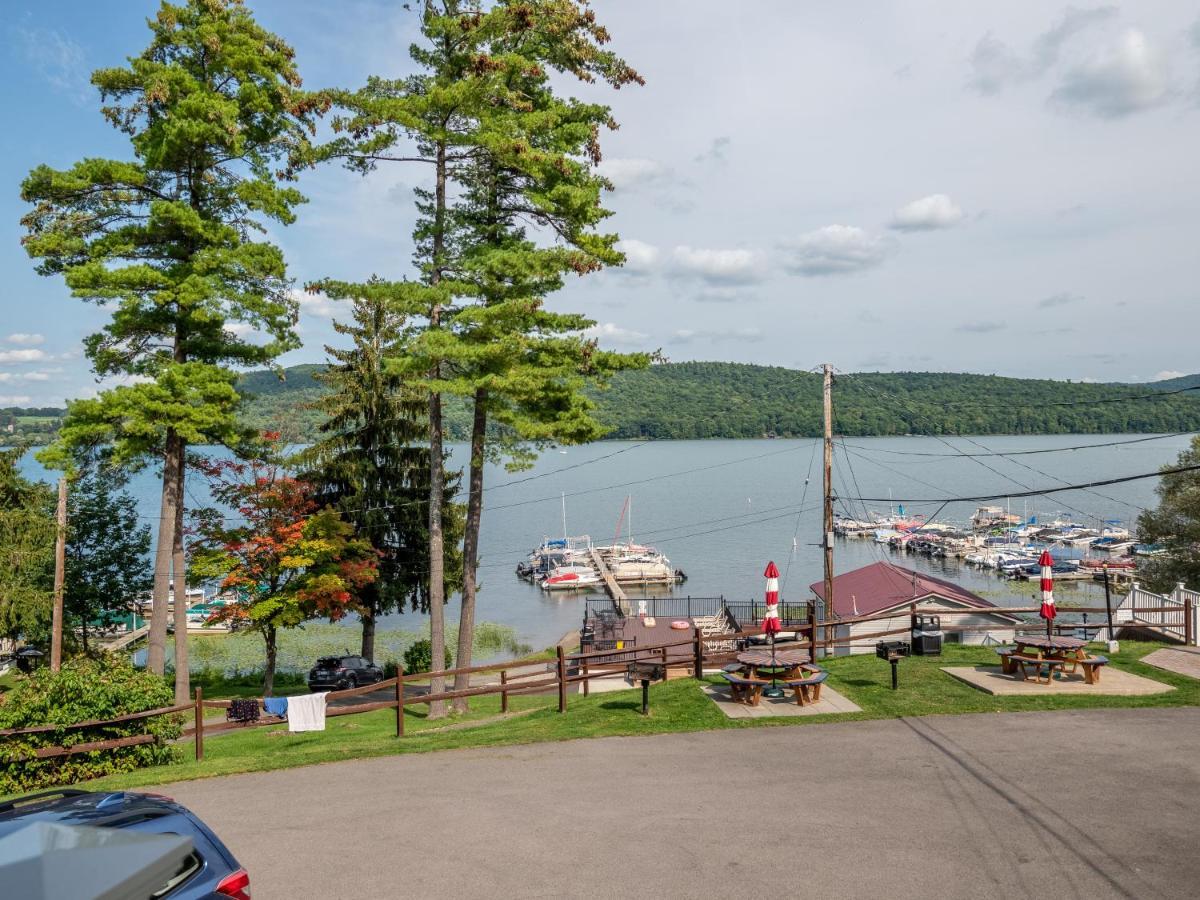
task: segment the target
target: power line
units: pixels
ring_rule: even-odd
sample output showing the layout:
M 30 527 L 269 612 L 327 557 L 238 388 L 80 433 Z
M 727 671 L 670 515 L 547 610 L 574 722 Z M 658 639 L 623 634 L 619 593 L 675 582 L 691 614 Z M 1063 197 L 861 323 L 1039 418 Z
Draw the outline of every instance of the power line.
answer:
M 842 445 L 869 452 L 879 452 L 897 455 L 926 457 L 947 458 L 956 456 L 969 457 L 1004 457 L 1030 455 L 1112 447 L 1186 436 L 1197 433 L 1190 431 L 1185 431 L 1166 434 L 1156 435 L 1128 440 L 1053 448 L 1010 451 L 996 451 L 976 454 L 960 452 L 956 454 L 921 451 L 913 451 L 895 450 L 886 448 L 866 447 L 859 445 L 842 443 Z
M 1046 495 L 1105 486 L 1196 471 L 1200 470 L 1200 464 L 1187 466 L 1167 468 L 1154 472 L 1107 479 L 1083 483 L 1029 490 L 1023 492 L 1001 493 L 962 497 L 921 499 L 915 498 L 897 498 L 894 502 L 913 503 L 940 503 L 947 504 L 953 502 L 979 502 L 1010 497 L 1019 498 Z M 892 498 L 864 497 L 843 498 L 844 499 L 871 502 L 892 502 Z

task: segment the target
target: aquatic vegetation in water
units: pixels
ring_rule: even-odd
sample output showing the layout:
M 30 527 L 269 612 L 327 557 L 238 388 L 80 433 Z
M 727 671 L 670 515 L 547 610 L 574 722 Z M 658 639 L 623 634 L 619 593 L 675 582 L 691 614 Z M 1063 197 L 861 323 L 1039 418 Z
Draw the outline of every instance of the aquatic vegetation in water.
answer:
M 189 635 L 189 668 L 191 672 L 212 671 L 232 677 L 260 672 L 265 664 L 265 650 L 262 638 L 255 632 L 241 632 L 228 635 Z M 359 652 L 360 634 L 353 628 L 325 623 L 310 623 L 301 628 L 280 630 L 277 670 L 281 672 L 306 672 L 319 656 Z M 500 655 L 516 657 L 529 653 L 531 648 L 518 640 L 515 628 L 497 623 L 483 622 L 476 625 L 473 645 L 475 654 L 482 659 Z M 402 659 L 406 649 L 419 639 L 428 637 L 428 625 L 420 631 L 397 629 L 379 629 L 375 637 L 375 657 L 378 664 Z M 457 628 L 447 626 L 446 646 L 452 648 L 457 645 Z M 173 647 L 168 644 L 168 665 L 173 659 Z

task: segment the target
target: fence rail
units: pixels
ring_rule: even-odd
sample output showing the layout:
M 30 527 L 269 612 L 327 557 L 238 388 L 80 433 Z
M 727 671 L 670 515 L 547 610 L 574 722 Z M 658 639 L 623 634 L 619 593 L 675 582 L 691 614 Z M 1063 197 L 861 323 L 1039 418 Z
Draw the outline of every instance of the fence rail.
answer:
M 728 662 L 745 643 L 764 634 L 757 621 L 745 625 L 726 633 L 706 635 L 696 626 L 681 639 L 653 644 L 583 650 L 567 655 L 560 645 L 551 661 L 543 657 L 426 672 L 402 673 L 378 683 L 327 693 L 326 701 L 339 701 L 389 692 L 390 698 L 329 707 L 325 715 L 333 717 L 390 709 L 395 710 L 397 738 L 404 735 L 404 707 L 460 698 L 500 695 L 502 711 L 507 713 L 511 696 L 535 693 L 557 694 L 559 712 L 567 711 L 569 686 L 578 684 L 586 697 L 591 679 L 611 677 L 636 661 L 654 661 L 669 670 L 686 669 L 693 677 L 702 678 L 704 669 Z M 1135 583 L 1124 601 L 1114 609 L 1114 626 L 1150 625 L 1189 642 L 1195 642 L 1200 593 L 1180 587 L 1170 596 L 1144 591 Z M 128 714 L 110 719 L 2 730 L 0 738 L 115 725 L 161 716 L 193 712 L 194 724 L 183 732 L 194 739 L 196 760 L 203 759 L 204 735 L 235 729 L 278 724 L 284 720 L 270 716 L 254 722 L 205 721 L 205 710 L 230 708 L 230 700 L 205 700 L 199 687 L 192 703 Z M 910 632 L 908 626 L 861 634 L 837 636 L 838 627 L 866 622 L 889 622 L 906 614 L 901 609 L 873 615 L 811 621 L 809 604 L 793 604 L 795 618 L 805 618 L 784 628 L 797 633 L 801 645 L 830 649 Z M 35 759 L 149 743 L 158 739 L 152 734 L 143 734 L 67 746 L 37 748 Z M 498 679 L 464 688 L 408 694 L 404 688 L 461 675 L 495 674 Z M 1040 606 L 987 609 L 985 613 L 1012 617 L 1012 624 L 986 627 L 988 631 L 1019 631 L 1046 627 L 1038 620 L 1021 620 L 1020 616 L 1040 612 Z M 1106 607 L 1065 607 L 1054 628 L 1100 630 L 1107 628 L 1107 616 L 1096 622 L 1067 621 L 1067 616 L 1107 613 Z M 956 615 L 979 615 L 981 610 L 974 609 L 938 610 L 934 614 L 953 620 Z M 718 598 L 691 598 L 693 611 Z M 979 630 L 951 625 L 941 628 L 948 634 Z M 918 607 L 913 603 L 908 613 L 915 616 Z M 687 608 L 688 598 L 674 598 Z M 664 612 L 665 617 L 686 613 Z M 749 616 L 755 618 L 752 603 Z

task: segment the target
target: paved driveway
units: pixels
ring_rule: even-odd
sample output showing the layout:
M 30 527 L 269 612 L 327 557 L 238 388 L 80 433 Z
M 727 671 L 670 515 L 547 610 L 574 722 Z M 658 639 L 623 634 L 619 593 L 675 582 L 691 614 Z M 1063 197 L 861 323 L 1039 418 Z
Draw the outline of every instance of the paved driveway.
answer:
M 252 872 L 254 898 L 765 896 L 1017 898 L 1186 897 L 1200 896 L 1200 709 L 978 715 L 584 741 L 374 759 L 171 785 L 161 788 L 205 817 Z

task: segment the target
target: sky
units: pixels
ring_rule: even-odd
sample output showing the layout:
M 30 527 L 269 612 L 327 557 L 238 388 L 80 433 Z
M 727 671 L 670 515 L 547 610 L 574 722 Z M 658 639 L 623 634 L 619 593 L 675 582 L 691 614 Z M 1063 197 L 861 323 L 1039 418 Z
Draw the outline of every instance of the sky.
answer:
M 628 260 L 623 268 L 576 279 L 548 302 L 555 309 L 584 312 L 598 322 L 591 332 L 612 349 L 660 350 L 670 360 L 730 360 L 808 369 L 828 361 L 843 371 L 958 371 L 1093 381 L 1144 381 L 1200 371 L 1197 224 L 1200 214 L 1200 4 L 1155 0 L 1101 6 L 1024 2 L 966 4 L 952 0 L 848 0 L 835 4 L 773 0 L 595 0 L 593 7 L 612 35 L 612 46 L 643 74 L 647 84 L 618 91 L 564 84 L 570 93 L 611 104 L 620 130 L 604 135 L 602 169 L 616 188 L 606 199 Z M 0 335 L 0 405 L 54 405 L 98 391 L 80 342 L 104 323 L 106 312 L 70 297 L 60 278 L 40 277 L 21 247 L 19 181 L 38 163 L 66 167 L 84 156 L 129 157 L 128 140 L 105 124 L 88 73 L 141 51 L 152 0 L 5 0 L 0 65 L 8 90 L 9 125 L 0 132 Z M 305 174 L 298 187 L 310 198 L 294 226 L 271 228 L 298 287 L 310 279 L 410 275 L 413 191 L 425 174 L 399 163 L 365 177 L 332 167 Z M 385 0 L 247 0 L 261 22 L 293 44 L 306 87 L 359 86 L 371 73 L 395 78 L 412 70 L 406 50 L 414 37 L 414 13 Z M 321 362 L 342 305 L 300 291 L 302 347 L 282 363 Z

